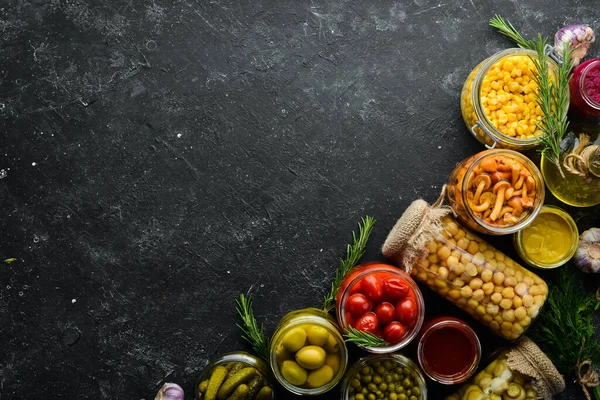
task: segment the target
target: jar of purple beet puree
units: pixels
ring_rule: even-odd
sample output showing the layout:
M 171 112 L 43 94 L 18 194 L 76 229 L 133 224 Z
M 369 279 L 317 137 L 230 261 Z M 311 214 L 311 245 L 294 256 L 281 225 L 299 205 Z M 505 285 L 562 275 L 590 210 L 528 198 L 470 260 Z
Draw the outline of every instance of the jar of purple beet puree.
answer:
M 579 117 L 586 118 L 600 118 L 600 58 L 594 58 L 583 63 L 575 68 L 573 72 L 573 76 L 570 82 L 570 91 L 571 95 L 570 102 L 570 111 Z

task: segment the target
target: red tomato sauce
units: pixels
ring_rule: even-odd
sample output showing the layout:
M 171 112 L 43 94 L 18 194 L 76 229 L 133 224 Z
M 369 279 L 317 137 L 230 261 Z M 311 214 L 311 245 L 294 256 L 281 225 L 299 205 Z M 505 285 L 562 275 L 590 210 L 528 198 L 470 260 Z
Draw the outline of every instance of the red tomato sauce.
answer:
M 424 361 L 430 369 L 440 375 L 449 376 L 461 373 L 468 369 L 474 363 L 475 353 L 474 343 L 460 329 L 453 327 L 443 327 L 432 332 L 427 338 L 423 346 L 424 357 Z

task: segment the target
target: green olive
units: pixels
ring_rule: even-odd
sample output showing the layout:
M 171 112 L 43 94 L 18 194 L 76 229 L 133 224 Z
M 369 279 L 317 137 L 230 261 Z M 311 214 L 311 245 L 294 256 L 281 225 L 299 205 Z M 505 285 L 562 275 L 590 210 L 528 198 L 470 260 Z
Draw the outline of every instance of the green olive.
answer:
M 295 327 L 286 332 L 282 339 L 281 343 L 286 350 L 290 352 L 294 353 L 301 349 L 305 345 L 307 336 L 306 332 L 303 328 L 299 327 Z
M 339 342 L 337 338 L 331 334 L 328 335 L 327 341 L 324 348 L 328 353 L 335 353 L 339 351 L 339 346 L 340 348 Z
M 291 384 L 297 386 L 301 386 L 305 384 L 307 380 L 307 371 L 300 366 L 296 362 L 289 360 L 283 361 L 281 372 L 285 380 Z
M 307 385 L 312 388 L 315 388 L 323 386 L 328 383 L 333 379 L 334 373 L 332 368 L 328 365 L 324 365 L 319 368 L 315 370 L 309 372 L 307 379 Z
M 309 325 L 306 329 L 307 336 L 307 340 L 309 344 L 317 346 L 322 347 L 326 344 L 329 337 L 329 332 L 324 328 L 320 326 L 316 325 Z
M 329 365 L 333 370 L 336 374 L 340 367 L 341 363 L 341 358 L 339 354 L 337 353 L 330 353 L 332 354 L 327 354 L 325 361 L 325 365 Z
M 297 363 L 302 367 L 306 369 L 311 369 L 311 370 L 319 368 L 325 363 L 326 353 L 321 347 L 311 345 L 303 347 L 296 353 L 295 358 Z
M 284 346 L 280 343 L 277 347 L 276 352 L 276 358 L 277 364 L 280 368 L 284 361 L 288 360 L 292 360 L 294 358 L 292 354 L 286 350 Z

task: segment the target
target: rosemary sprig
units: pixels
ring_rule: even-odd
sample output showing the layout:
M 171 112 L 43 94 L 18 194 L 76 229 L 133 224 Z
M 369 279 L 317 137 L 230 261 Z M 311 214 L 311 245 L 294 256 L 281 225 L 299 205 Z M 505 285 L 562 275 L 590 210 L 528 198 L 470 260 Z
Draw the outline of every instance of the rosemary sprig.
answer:
M 508 37 L 516 43 L 520 47 L 526 49 L 535 49 L 535 41 L 529 40 L 524 38 L 514 27 L 510 22 L 503 19 L 500 15 L 496 14 L 490 21 L 490 26 L 497 28 L 502 34 Z
M 531 58 L 536 68 L 534 72 L 534 79 L 538 86 L 538 90 L 536 94 L 537 102 L 543 113 L 542 119 L 537 125 L 544 134 L 538 138 L 541 147 L 540 151 L 545 158 L 556 165 L 563 176 L 564 174 L 560 165 L 560 143 L 567 132 L 569 123 L 567 118 L 568 104 L 570 95 L 569 84 L 573 67 L 571 56 L 572 51 L 570 46 L 563 46 L 562 61 L 559 66 L 556 78 L 551 80 L 548 63 L 548 56 L 546 52 L 547 39 L 538 34 L 537 40 L 529 40 L 524 38 L 509 21 L 505 20 L 497 14 L 490 21 L 490 25 L 494 27 L 517 43 L 520 47 L 536 51 L 538 55 L 537 59 Z
M 581 361 L 589 360 L 595 368 L 600 367 L 600 345 L 595 337 L 594 314 L 600 307 L 600 303 L 595 295 L 582 291 L 576 281 L 574 271 L 568 268 L 562 268 L 560 273 L 559 280 L 552 286 L 544 308 L 528 334 L 549 357 L 561 374 L 575 378 Z
M 250 344 L 258 356 L 259 356 L 268 362 L 269 348 L 269 343 L 264 334 L 264 327 L 261 323 L 260 329 L 253 313 L 251 296 L 247 298 L 242 293 L 236 303 L 236 310 L 241 318 L 244 325 L 236 324 L 243 332 L 242 338 Z
M 543 116 L 538 126 L 544 133 L 539 140 L 542 155 L 557 166 L 563 175 L 563 171 L 560 167 L 560 144 L 567 132 L 569 124 L 567 116 L 570 94 L 569 83 L 573 66 L 571 55 L 572 51 L 568 45 L 563 48 L 562 62 L 559 66 L 557 75 L 554 81 L 550 79 L 548 67 L 548 57 L 545 50 L 546 40 L 539 35 L 535 50 L 538 54 L 538 59 L 532 59 L 536 67 L 534 78 L 539 87 L 536 95 L 538 104 L 543 112 Z
M 367 242 L 375 222 L 375 219 L 369 216 L 360 219 L 362 223 L 358 223 L 359 229 L 359 234 L 357 239 L 355 232 L 352 233 L 353 243 L 347 245 L 346 256 L 344 259 L 340 259 L 340 263 L 331 286 L 331 291 L 324 299 L 322 309 L 326 312 L 332 311 L 335 307 L 337 293 L 342 280 L 348 271 L 357 264 L 364 254 Z
M 344 341 L 355 343 L 362 347 L 381 347 L 389 345 L 386 341 L 378 337 L 371 333 L 363 331 L 358 330 L 349 325 L 345 330 L 346 340 Z

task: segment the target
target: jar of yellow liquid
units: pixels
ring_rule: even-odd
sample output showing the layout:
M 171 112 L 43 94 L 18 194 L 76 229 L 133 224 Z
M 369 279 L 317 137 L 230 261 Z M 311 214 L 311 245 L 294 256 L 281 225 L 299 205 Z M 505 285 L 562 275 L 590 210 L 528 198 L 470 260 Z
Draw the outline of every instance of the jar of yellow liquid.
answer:
M 530 265 L 538 268 L 549 269 L 558 267 L 566 263 L 575 253 L 578 246 L 579 235 L 577 227 L 572 217 L 563 210 L 557 207 L 546 205 L 542 209 L 534 221 L 526 228 L 518 232 L 513 236 L 515 248 L 522 259 Z
M 546 186 L 556 198 L 569 205 L 579 207 L 588 207 L 600 204 L 600 137 L 597 133 L 584 139 L 588 142 L 582 146 L 582 134 L 578 138 L 573 134 L 569 134 L 561 144 L 561 153 L 560 168 L 545 157 L 542 157 L 540 167 Z M 564 166 L 567 155 L 576 162 L 575 167 L 586 173 L 582 175 L 568 171 Z M 582 150 L 577 152 L 579 159 L 571 155 L 578 147 Z

